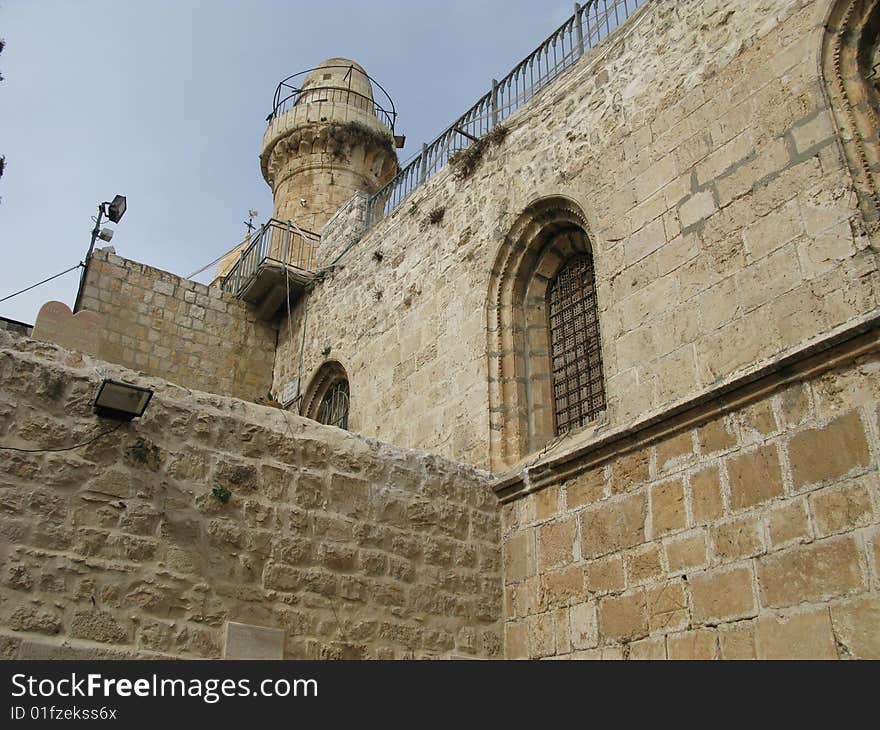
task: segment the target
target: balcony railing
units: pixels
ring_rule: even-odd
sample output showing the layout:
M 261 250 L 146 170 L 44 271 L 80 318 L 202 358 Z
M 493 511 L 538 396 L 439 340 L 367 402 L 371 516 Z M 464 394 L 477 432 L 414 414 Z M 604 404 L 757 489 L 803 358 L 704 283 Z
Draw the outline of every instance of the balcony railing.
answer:
M 313 273 L 316 265 L 316 251 L 320 236 L 312 232 L 301 229 L 291 221 L 285 222 L 273 218 L 258 229 L 248 246 L 241 253 L 237 262 L 224 278 L 221 284 L 222 290 L 238 295 L 245 291 L 254 281 L 262 270 L 268 267 L 280 268 L 284 266 L 292 268 L 299 278 Z
M 270 121 L 301 103 L 339 105 L 351 106 L 374 115 L 393 132 L 397 115 L 393 101 L 385 89 L 374 79 L 352 65 L 327 65 L 294 74 L 281 81 L 277 87 L 274 95 L 272 111 L 265 120 Z M 315 85 L 303 89 L 300 85 L 310 74 L 317 70 L 323 71 L 327 69 L 347 69 L 343 81 L 347 87 Z M 353 74 L 361 76 L 378 96 L 381 102 L 352 88 Z
M 408 162 L 394 180 L 368 199 L 368 227 L 390 214 L 417 188 L 439 171 L 454 153 L 468 147 L 532 98 L 585 54 L 604 40 L 647 0 L 588 0 L 583 6 L 575 3 L 575 13 L 548 38 L 500 81 L 493 80 L 490 90 L 431 143 L 423 144 L 421 152 Z

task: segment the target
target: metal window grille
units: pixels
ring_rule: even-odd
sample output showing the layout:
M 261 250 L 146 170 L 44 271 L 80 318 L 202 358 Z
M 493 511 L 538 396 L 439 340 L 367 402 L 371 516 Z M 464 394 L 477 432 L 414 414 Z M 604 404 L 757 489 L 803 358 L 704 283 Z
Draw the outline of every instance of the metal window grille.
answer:
M 340 380 L 332 385 L 324 396 L 318 410 L 318 422 L 347 430 L 348 426 L 349 402 L 349 388 L 347 380 Z
M 571 260 L 559 272 L 548 290 L 548 307 L 556 432 L 559 435 L 584 425 L 595 419 L 606 407 L 595 279 L 592 256 L 582 255 Z

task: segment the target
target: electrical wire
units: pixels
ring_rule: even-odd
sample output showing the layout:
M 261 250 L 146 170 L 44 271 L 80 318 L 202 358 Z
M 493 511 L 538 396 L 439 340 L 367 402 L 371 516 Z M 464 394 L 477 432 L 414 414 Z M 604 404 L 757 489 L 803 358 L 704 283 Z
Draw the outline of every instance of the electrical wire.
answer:
M 71 451 L 91 444 L 104 436 L 111 434 L 118 430 L 126 422 L 122 421 L 112 428 L 99 433 L 87 441 L 73 446 L 58 448 L 39 448 L 33 449 L 5 446 L 0 446 L 0 450 L 14 451 L 28 453 L 53 453 Z
M 83 263 L 81 262 L 67 269 L 66 270 L 28 287 L 5 297 L 0 300 L 0 302 L 3 302 L 14 297 L 19 295 L 66 274 L 78 268 L 83 267 Z

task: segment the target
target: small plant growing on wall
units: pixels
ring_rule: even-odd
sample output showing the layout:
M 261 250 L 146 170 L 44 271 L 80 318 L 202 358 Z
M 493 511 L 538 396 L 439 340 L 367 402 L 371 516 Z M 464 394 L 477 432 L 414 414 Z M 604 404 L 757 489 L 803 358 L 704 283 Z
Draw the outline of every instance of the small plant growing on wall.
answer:
M 451 155 L 448 160 L 455 170 L 455 177 L 460 180 L 467 179 L 473 175 L 486 151 L 493 145 L 499 145 L 505 140 L 509 133 L 509 129 L 503 125 L 499 124 L 494 127 L 487 133 L 474 142 L 468 147 L 457 151 Z
M 394 155 L 394 141 L 391 135 L 371 128 L 359 122 L 352 122 L 342 123 L 334 122 L 329 125 L 327 132 L 330 152 L 336 159 L 347 160 L 347 152 L 357 146 L 377 146 L 385 150 L 390 154 Z
M 224 486 L 220 484 L 215 484 L 212 490 L 212 495 L 218 500 L 222 503 L 228 503 L 231 497 L 231 492 Z
M 427 217 L 428 224 L 433 225 L 439 225 L 442 221 L 444 217 L 446 211 L 445 207 L 440 206 L 431 210 Z

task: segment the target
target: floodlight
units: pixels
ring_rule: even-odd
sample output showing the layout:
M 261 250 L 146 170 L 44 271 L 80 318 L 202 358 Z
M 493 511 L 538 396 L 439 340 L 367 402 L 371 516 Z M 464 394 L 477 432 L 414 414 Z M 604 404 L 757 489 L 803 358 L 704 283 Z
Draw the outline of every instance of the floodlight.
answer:
M 106 242 L 111 242 L 114 232 L 110 229 L 105 227 L 100 232 L 97 237 Z
M 118 223 L 126 211 L 127 205 L 126 197 L 121 195 L 116 195 L 113 200 L 108 206 L 107 215 L 111 222 Z
M 153 394 L 152 389 L 112 380 L 106 378 L 101 384 L 93 405 L 93 410 L 96 415 L 125 421 L 142 416 Z

